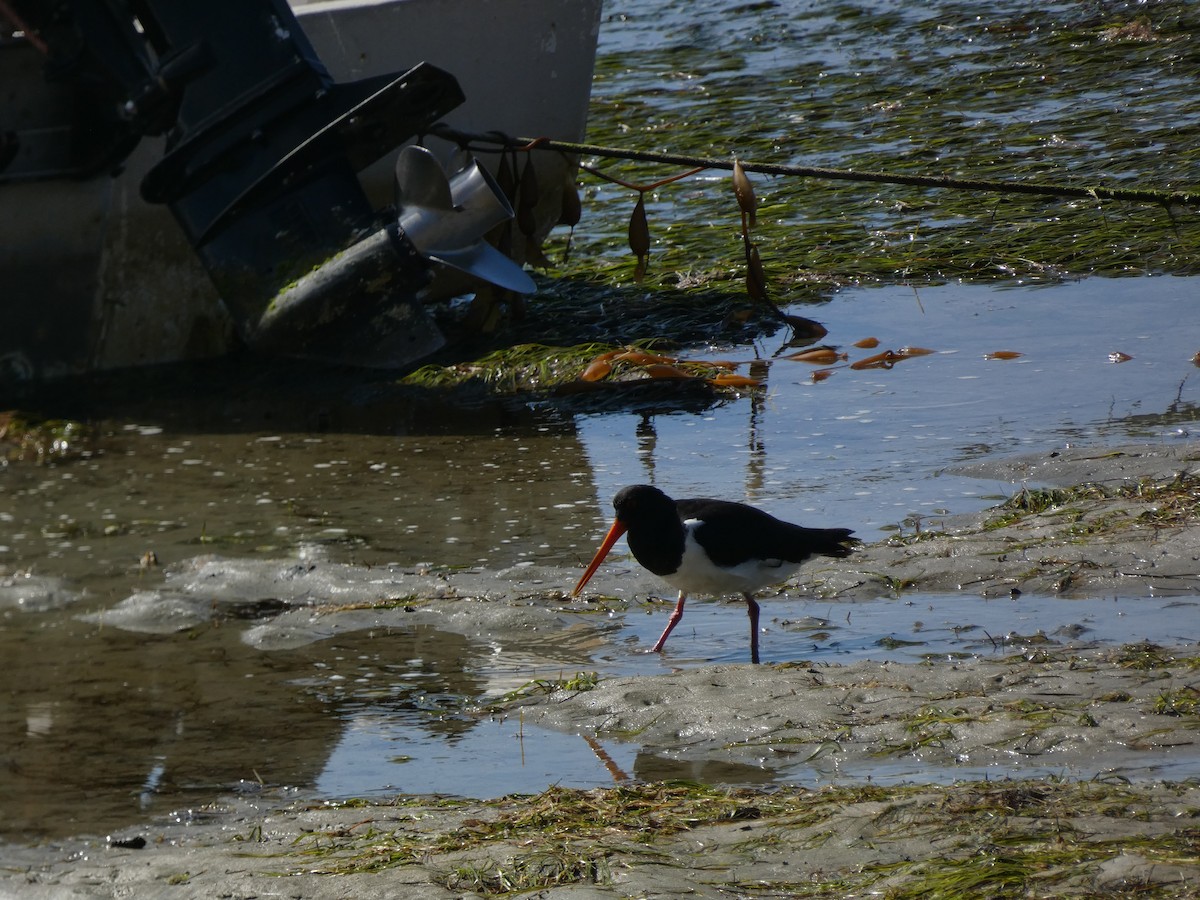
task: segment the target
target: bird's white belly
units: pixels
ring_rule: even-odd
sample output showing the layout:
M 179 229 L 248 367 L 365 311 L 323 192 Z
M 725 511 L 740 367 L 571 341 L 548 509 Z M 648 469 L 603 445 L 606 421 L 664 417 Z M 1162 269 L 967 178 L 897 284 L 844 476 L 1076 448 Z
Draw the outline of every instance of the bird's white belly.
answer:
M 677 572 L 661 577 L 675 588 L 688 594 L 705 595 L 720 595 L 753 592 L 764 586 L 784 581 L 799 569 L 799 564 L 774 560 L 751 560 L 733 567 L 726 568 L 715 565 L 695 540 L 690 524 L 686 522 L 685 548 L 681 564 Z

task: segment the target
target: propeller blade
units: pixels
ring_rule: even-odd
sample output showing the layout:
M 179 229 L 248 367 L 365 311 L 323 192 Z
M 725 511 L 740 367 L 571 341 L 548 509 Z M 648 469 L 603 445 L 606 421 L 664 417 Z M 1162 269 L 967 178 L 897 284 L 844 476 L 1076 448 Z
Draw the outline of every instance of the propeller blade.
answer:
M 480 278 L 505 289 L 520 293 L 534 293 L 536 285 L 529 275 L 511 259 L 495 248 L 483 241 L 478 241 L 466 248 L 429 252 L 428 257 Z
M 410 242 L 423 257 L 448 265 L 506 289 L 520 293 L 533 293 L 537 286 L 522 267 L 487 243 L 484 238 L 494 227 L 513 218 L 513 209 L 495 180 L 475 161 L 448 178 L 434 155 L 425 148 L 410 146 L 401 151 L 396 164 L 396 183 L 398 224 Z
M 448 211 L 452 211 L 454 207 L 450 183 L 441 165 L 431 151 L 424 147 L 410 145 L 403 148 L 397 158 L 395 169 L 395 199 L 397 207 L 411 206 Z

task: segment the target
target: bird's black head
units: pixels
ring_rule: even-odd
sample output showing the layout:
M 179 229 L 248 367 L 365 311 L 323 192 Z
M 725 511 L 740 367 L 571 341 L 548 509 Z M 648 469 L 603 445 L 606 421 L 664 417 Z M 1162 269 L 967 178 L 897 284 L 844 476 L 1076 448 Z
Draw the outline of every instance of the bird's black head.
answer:
M 675 501 L 656 487 L 648 485 L 632 485 L 621 489 L 614 497 L 613 504 L 618 520 L 627 523 L 652 519 L 663 516 L 676 517 Z

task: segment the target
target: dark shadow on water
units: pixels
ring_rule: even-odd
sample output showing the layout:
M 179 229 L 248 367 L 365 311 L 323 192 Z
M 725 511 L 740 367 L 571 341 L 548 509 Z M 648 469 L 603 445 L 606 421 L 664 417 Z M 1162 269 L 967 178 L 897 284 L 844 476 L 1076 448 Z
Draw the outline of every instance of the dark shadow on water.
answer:
M 497 392 L 478 379 L 445 390 L 400 383 L 406 370 L 382 370 L 265 356 L 241 349 L 220 358 L 98 373 L 35 385 L 0 385 L 0 410 L 14 408 L 49 419 L 150 421 L 179 432 L 233 433 L 278 430 L 295 432 L 365 434 L 487 434 L 498 429 L 546 426 L 569 427 L 572 415 L 620 411 L 656 414 L 684 411 L 699 412 L 730 398 L 702 383 L 655 380 L 603 390 L 579 390 L 573 385 L 519 393 Z M 449 339 L 446 347 L 421 363 L 453 367 L 522 345 L 569 347 L 593 343 L 617 346 L 649 342 L 665 348 L 716 342 L 746 344 L 773 334 L 784 340 L 787 331 L 764 307 L 748 304 L 744 294 L 723 289 L 679 290 L 615 284 L 591 278 L 538 276 L 539 290 L 524 312 L 489 333 L 466 333 L 460 314 L 439 319 Z
M 528 404 L 487 395 L 481 388 L 464 388 L 449 394 L 399 384 L 400 373 L 264 357 L 241 351 L 218 359 L 109 372 L 27 388 L 16 399 L 21 408 L 31 414 L 56 419 L 152 422 L 175 432 L 228 433 L 275 431 L 318 433 L 409 434 L 484 434 L 499 428 L 529 426 L 560 418 L 551 410 L 534 409 Z
M 538 391 L 499 393 L 478 382 L 445 388 L 428 388 L 403 384 L 398 373 L 261 357 L 241 352 L 218 359 L 105 373 L 26 388 L 9 398 L 6 406 L 40 420 L 105 421 L 154 423 L 171 432 L 229 434 L 275 431 L 321 434 L 428 435 L 488 435 L 499 431 L 544 428 L 571 429 L 574 415 L 629 411 L 649 415 L 700 411 L 729 402 L 730 398 L 700 381 L 646 380 L 583 390 L 570 385 Z

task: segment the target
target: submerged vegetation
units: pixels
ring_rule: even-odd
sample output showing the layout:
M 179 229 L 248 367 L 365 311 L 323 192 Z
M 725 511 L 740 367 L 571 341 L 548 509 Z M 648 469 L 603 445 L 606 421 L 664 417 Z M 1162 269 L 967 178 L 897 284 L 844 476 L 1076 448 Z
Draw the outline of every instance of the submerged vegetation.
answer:
M 599 681 L 598 672 L 577 672 L 573 677 L 567 678 L 561 677 L 557 679 L 540 678 L 532 680 L 506 693 L 496 701 L 496 708 L 499 709 L 511 704 L 541 696 L 547 696 L 562 692 L 571 694 L 589 691 L 595 688 Z
M 516 345 L 487 354 L 471 362 L 444 366 L 431 364 L 420 368 L 405 377 L 402 383 L 423 387 L 446 387 L 470 380 L 479 381 L 491 390 L 504 393 L 533 390 L 557 383 L 582 371 L 587 361 L 598 352 L 608 349 L 607 345 L 587 343 L 569 347 L 556 347 L 538 343 Z
M 965 0 L 941 0 L 933 4 L 787 4 L 712 4 L 666 16 L 690 27 L 670 29 L 629 2 L 606 5 L 589 118 L 589 144 L 752 162 L 1069 186 L 1195 191 L 1200 149 L 1196 94 L 1200 8 L 1183 0 L 1161 0 L 1151 6 L 1116 4 L 1042 4 L 1012 0 L 982 8 Z M 747 202 L 726 171 L 706 170 L 671 181 L 682 172 L 661 165 L 588 157 L 580 177 L 583 211 L 567 256 L 565 228 L 543 248 L 552 266 L 526 316 L 501 330 L 477 365 L 422 370 L 421 384 L 454 384 L 490 369 L 517 370 L 517 376 L 483 376 L 493 391 L 517 390 L 539 344 L 580 350 L 543 350 L 548 360 L 584 357 L 588 345 L 655 341 L 659 349 L 764 334 L 782 328 L 760 301 L 764 290 L 777 305 L 819 302 L 843 284 L 932 283 L 955 279 L 1044 284 L 1087 275 L 1200 274 L 1200 211 L 1191 206 L 960 190 L 812 178 L 751 176 L 756 212 L 752 247 L 743 232 Z M 550 361 L 540 370 L 542 388 L 576 372 Z
M 45 419 L 16 411 L 0 411 L 0 464 L 12 461 L 24 461 L 42 464 L 73 459 L 87 452 L 92 440 L 91 430 L 83 423 L 69 420 Z
M 588 136 L 591 143 L 853 170 L 1058 184 L 1196 190 L 1196 63 L 1191 55 L 1200 14 L 1193 4 L 1161 1 L 1141 15 L 1123 4 L 1037 4 L 1015 0 L 980 9 L 977 3 L 944 0 L 917 8 L 891 5 L 869 11 L 854 3 L 819 4 L 779 16 L 778 3 L 713 12 L 732 31 L 718 48 L 684 34 L 658 35 L 630 9 L 626 47 L 599 57 Z M 757 180 L 760 252 L 773 285 L 804 300 L 807 285 L 950 278 L 1048 280 L 1085 274 L 1196 273 L 1200 215 L 1193 209 L 938 190 L 815 179 Z M 708 173 L 667 187 L 648 205 L 654 242 L 649 270 L 670 286 L 677 272 L 738 263 L 737 212 L 725 173 Z M 593 224 L 576 232 L 576 261 L 615 248 L 616 214 L 602 217 L 612 230 L 598 247 Z M 585 225 L 599 204 L 632 203 L 632 198 L 586 179 Z M 649 179 L 645 164 L 622 164 L 617 171 L 635 181 Z M 632 270 L 632 259 L 612 263 Z

